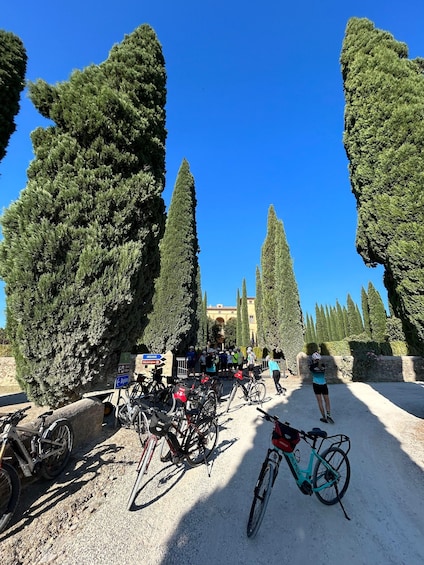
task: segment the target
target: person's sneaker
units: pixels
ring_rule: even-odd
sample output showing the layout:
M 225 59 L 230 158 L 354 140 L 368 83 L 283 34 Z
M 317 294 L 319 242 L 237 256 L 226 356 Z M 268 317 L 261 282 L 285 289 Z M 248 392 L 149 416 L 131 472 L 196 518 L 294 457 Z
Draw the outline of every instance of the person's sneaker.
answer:
M 327 423 L 327 418 L 321 417 L 320 420 L 322 422 Z
M 327 421 L 330 423 L 334 424 L 334 420 L 332 418 L 328 413 L 327 416 Z

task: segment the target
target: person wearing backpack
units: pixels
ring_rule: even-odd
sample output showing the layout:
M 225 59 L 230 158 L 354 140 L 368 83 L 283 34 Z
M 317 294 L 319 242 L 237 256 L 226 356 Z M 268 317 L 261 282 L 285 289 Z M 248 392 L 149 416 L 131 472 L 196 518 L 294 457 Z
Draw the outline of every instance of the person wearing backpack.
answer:
M 316 350 L 312 355 L 310 366 L 309 365 L 312 376 L 313 388 L 321 415 L 320 421 L 326 423 L 334 423 L 330 413 L 330 402 L 328 388 L 325 376 L 325 366 L 321 360 L 321 356 Z
M 206 355 L 206 374 L 210 376 L 212 376 L 216 375 L 215 355 L 213 351 L 208 351 Z

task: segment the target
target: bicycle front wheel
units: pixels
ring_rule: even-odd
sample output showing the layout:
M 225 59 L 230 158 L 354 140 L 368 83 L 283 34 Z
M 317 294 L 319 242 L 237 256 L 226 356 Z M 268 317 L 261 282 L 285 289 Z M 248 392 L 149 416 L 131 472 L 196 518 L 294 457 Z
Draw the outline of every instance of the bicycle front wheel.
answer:
M 320 459 L 316 462 L 313 474 L 313 486 L 314 492 L 320 502 L 326 505 L 333 505 L 340 501 L 344 495 L 349 485 L 350 479 L 350 464 L 346 453 L 341 449 L 337 447 L 330 447 L 320 455 L 324 462 Z
M 21 485 L 18 473 L 13 466 L 3 462 L 0 468 L 0 533 L 4 530 L 15 512 L 19 501 L 21 489 Z
M 205 419 L 196 424 L 189 433 L 185 447 L 187 462 L 189 466 L 194 467 L 204 463 L 208 462 L 216 446 L 218 439 L 218 428 L 216 420 L 209 419 Z
M 74 437 L 72 428 L 69 422 L 65 419 L 60 419 L 52 423 L 44 433 L 41 441 L 44 454 L 47 455 L 43 460 L 41 467 L 41 472 L 44 478 L 48 479 L 52 479 L 58 476 L 64 469 L 70 457 L 73 446 L 73 439 Z
M 247 527 L 247 537 L 254 537 L 258 531 L 260 527 L 268 504 L 274 480 L 276 476 L 277 470 L 274 462 L 267 460 L 264 463 L 258 478 L 254 491 L 254 496 L 251 507 Z
M 145 445 L 137 467 L 136 474 L 136 479 L 127 502 L 127 510 L 129 511 L 140 489 L 140 484 L 144 475 L 147 471 L 148 466 L 153 455 L 157 440 L 155 436 L 150 436 L 151 439 L 147 441 Z
M 249 392 L 249 398 L 251 402 L 257 403 L 261 403 L 264 401 L 266 394 L 266 386 L 264 382 L 263 381 L 259 381 L 251 385 Z

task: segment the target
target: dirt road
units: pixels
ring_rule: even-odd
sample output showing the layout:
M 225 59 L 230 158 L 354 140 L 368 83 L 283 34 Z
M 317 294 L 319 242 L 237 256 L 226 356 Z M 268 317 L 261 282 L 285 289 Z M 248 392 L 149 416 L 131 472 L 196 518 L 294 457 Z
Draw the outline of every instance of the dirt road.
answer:
M 87 564 L 202 565 L 270 564 L 313 565 L 422 565 L 424 561 L 424 480 L 424 383 L 360 383 L 330 385 L 334 425 L 320 423 L 312 387 L 289 379 L 287 397 L 274 396 L 273 383 L 267 379 L 269 399 L 262 407 L 297 427 L 307 430 L 319 425 L 329 432 L 349 434 L 352 442 L 350 457 L 352 477 L 344 502 L 350 521 L 346 520 L 339 505 L 326 507 L 315 498 L 303 495 L 297 488 L 286 466 L 282 464 L 261 529 L 255 539 L 246 538 L 246 524 L 254 486 L 270 437 L 271 425 L 261 420 L 254 406 L 234 406 L 230 413 L 221 415 L 219 448 L 208 475 L 205 467 L 187 470 L 159 462 L 156 455 L 131 513 L 126 511 L 126 501 L 133 482 L 138 449 L 131 432 L 123 430 L 109 437 L 105 437 L 95 464 L 85 457 L 85 466 L 79 469 L 75 460 L 75 477 L 58 491 L 58 486 L 52 485 L 51 491 L 31 498 L 26 516 L 14 524 L 1 543 L 12 560 L 12 551 L 22 543 L 36 520 L 44 521 L 53 533 L 44 537 L 28 556 L 12 563 L 59 563 L 63 565 Z M 76 502 L 73 515 L 64 514 L 62 527 L 57 510 L 64 500 Z M 35 517 L 44 495 L 50 501 L 42 515 Z M 91 481 L 98 485 L 87 499 Z M 301 463 L 305 462 L 305 450 L 301 449 Z M 77 490 L 74 483 L 84 483 Z

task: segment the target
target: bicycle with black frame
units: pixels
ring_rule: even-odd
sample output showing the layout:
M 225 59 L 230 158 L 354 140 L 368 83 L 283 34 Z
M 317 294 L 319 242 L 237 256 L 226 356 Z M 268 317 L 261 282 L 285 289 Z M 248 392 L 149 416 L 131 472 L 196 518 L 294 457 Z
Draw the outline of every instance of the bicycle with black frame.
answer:
M 19 501 L 21 489 L 21 481 L 18 472 L 13 463 L 20 469 L 24 477 L 30 477 L 40 475 L 47 479 L 52 479 L 56 477 L 63 471 L 70 457 L 73 445 L 73 432 L 70 422 L 65 418 L 58 419 L 48 425 L 45 420 L 53 414 L 53 410 L 46 412 L 38 417 L 40 421 L 37 429 L 32 427 L 20 426 L 19 422 L 26 417 L 26 413 L 31 407 L 27 407 L 0 417 L 0 436 L 1 440 L 0 453 L 0 532 L 4 530 L 15 512 Z M 10 462 L 5 461 L 10 458 Z
M 240 393 L 240 397 L 244 399 L 248 404 L 261 403 L 265 400 L 266 394 L 266 386 L 261 375 L 262 371 L 259 366 L 255 366 L 251 375 L 248 369 L 239 370 L 235 372 L 233 376 L 234 378 L 233 386 L 228 397 L 225 411 L 228 412 L 238 390 Z
M 142 450 L 141 456 L 136 469 L 136 479 L 127 502 L 127 507 L 129 511 L 139 490 L 141 481 L 148 469 L 159 440 L 163 438 L 169 450 L 169 460 L 176 465 L 186 461 L 191 468 L 203 464 L 207 464 L 211 457 L 218 441 L 218 426 L 216 418 L 195 418 L 188 420 L 186 426 L 178 428 L 178 422 L 170 415 L 164 412 L 152 410 L 149 428 L 150 434 Z
M 263 419 L 275 423 L 271 438 L 272 445 L 268 450 L 254 489 L 254 495 L 249 515 L 247 527 L 247 537 L 253 537 L 257 533 L 262 522 L 272 489 L 278 474 L 280 462 L 284 458 L 301 492 L 306 495 L 315 494 L 319 501 L 326 505 L 340 504 L 346 518 L 349 519 L 341 501 L 347 490 L 350 480 L 350 463 L 347 455 L 350 449 L 350 440 L 348 436 L 341 434 L 327 436 L 327 432 L 316 427 L 307 432 L 293 428 L 289 423 L 281 423 L 277 416 L 271 415 L 260 409 L 256 409 L 263 414 Z M 299 465 L 299 452 L 294 449 L 301 439 L 310 446 L 310 453 L 307 467 L 302 469 Z

